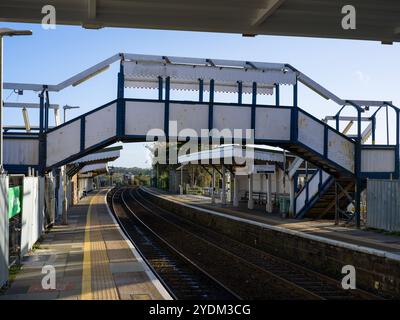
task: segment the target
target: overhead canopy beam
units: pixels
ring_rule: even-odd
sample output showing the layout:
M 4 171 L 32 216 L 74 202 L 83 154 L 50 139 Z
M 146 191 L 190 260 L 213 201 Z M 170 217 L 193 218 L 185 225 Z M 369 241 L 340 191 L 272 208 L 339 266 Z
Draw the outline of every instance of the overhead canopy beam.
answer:
M 32 103 L 16 102 L 4 102 L 3 105 L 6 108 L 21 108 L 34 109 L 38 109 L 40 108 L 40 104 L 36 103 Z M 51 109 L 59 109 L 59 105 L 57 104 L 50 104 L 49 107 Z
M 339 120 L 344 121 L 358 121 L 358 117 L 352 116 L 338 116 Z M 333 121 L 337 119 L 337 117 L 333 116 L 326 116 L 324 119 L 324 120 L 329 121 Z M 361 121 L 369 121 L 372 119 L 369 117 L 361 117 Z
M 41 10 L 44 4 L 53 4 L 57 11 L 57 25 L 76 25 L 88 28 L 113 27 L 213 32 L 221 32 L 253 35 L 258 34 L 286 36 L 293 36 L 373 40 L 388 43 L 400 40 L 398 13 L 398 1 L 392 0 L 381 1 L 371 0 L 353 0 L 349 3 L 357 9 L 357 28 L 353 30 L 341 28 L 340 23 L 344 16 L 341 9 L 348 2 L 344 1 L 320 0 L 264 0 L 240 1 L 222 0 L 218 1 L 204 0 L 177 0 L 173 1 L 149 0 L 101 0 L 97 1 L 89 0 L 73 0 L 32 1 L 0 0 L 0 22 L 42 23 L 43 16 Z
M 58 92 L 70 86 L 75 85 L 75 86 L 93 77 L 103 71 L 107 69 L 113 63 L 122 59 L 122 54 L 119 53 L 79 73 L 56 85 L 33 84 L 19 83 L 4 83 L 4 89 L 16 90 L 39 91 L 43 90 L 44 87 L 47 86 L 48 91 Z
M 365 129 L 362 133 L 361 135 L 362 143 L 365 143 L 372 134 L 373 127 L 371 122 Z
M 264 23 L 270 16 L 274 14 L 277 10 L 285 1 L 286 0 L 267 0 L 265 8 L 262 9 L 258 11 L 257 15 L 252 24 L 252 27 L 257 27 Z
M 25 125 L 6 125 L 2 128 L 4 128 L 4 130 L 19 130 L 17 131 L 24 130 L 22 131 L 27 130 Z M 29 126 L 29 129 L 32 130 L 38 130 L 41 128 L 37 126 Z M 49 129 L 55 128 L 53 126 L 49 126 Z
M 304 74 L 298 71 L 298 80 L 303 84 L 315 92 L 323 97 L 328 100 L 332 100 L 338 104 L 341 105 L 345 104 L 345 101 L 341 99 L 331 92 L 323 87 L 313 80 Z M 289 65 L 288 64 L 288 68 L 295 69 Z
M 83 28 L 90 29 L 99 29 L 103 27 L 103 23 L 99 23 L 97 20 L 97 0 L 83 0 L 87 2 L 87 18 L 85 21 L 83 18 L 82 26 Z
M 387 105 L 389 103 L 393 103 L 390 101 L 381 101 L 363 100 L 348 100 L 360 106 L 377 107 L 379 107 Z
M 118 61 L 123 61 L 126 66 L 134 75 L 131 79 L 126 79 L 126 86 L 129 86 L 129 80 L 133 83 L 137 81 L 136 76 L 139 71 L 145 71 L 145 74 L 151 81 L 146 81 L 146 79 L 140 79 L 143 83 L 152 88 L 154 86 L 158 88 L 158 77 L 162 75 L 157 73 L 160 68 L 166 73 L 174 71 L 178 71 L 182 74 L 193 78 L 195 73 L 201 76 L 218 77 L 222 80 L 222 84 L 228 80 L 234 79 L 235 83 L 235 88 L 229 84 L 220 86 L 222 90 L 229 92 L 236 90 L 236 82 L 242 78 L 246 81 L 262 83 L 266 81 L 266 85 L 258 87 L 258 93 L 271 94 L 272 88 L 270 82 L 272 80 L 286 84 L 292 84 L 297 80 L 326 99 L 331 100 L 340 105 L 374 106 L 379 107 L 385 105 L 392 105 L 391 102 L 385 101 L 351 100 L 343 100 L 289 64 L 271 63 L 215 59 L 208 59 L 168 56 L 162 56 L 118 53 L 107 59 L 79 73 L 56 85 L 17 83 L 4 83 L 4 89 L 13 90 L 43 91 L 46 87 L 48 91 L 58 92 L 70 86 L 75 86 L 97 75 L 110 67 L 110 65 Z M 183 77 L 171 85 L 186 89 L 194 87 L 191 79 L 188 83 L 184 81 Z M 156 72 L 157 81 L 152 81 L 154 77 Z M 244 89 L 251 88 L 245 85 Z M 129 70 L 124 71 L 129 74 Z
M 97 1 L 95 0 L 87 0 L 88 4 L 88 18 L 89 20 L 93 20 L 96 19 L 97 15 Z

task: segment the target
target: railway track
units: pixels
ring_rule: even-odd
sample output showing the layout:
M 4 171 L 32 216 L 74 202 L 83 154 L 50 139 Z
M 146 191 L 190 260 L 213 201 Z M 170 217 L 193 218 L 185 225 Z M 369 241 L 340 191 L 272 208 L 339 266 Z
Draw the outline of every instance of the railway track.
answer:
M 343 290 L 338 282 L 320 274 L 271 255 L 191 222 L 187 219 L 163 209 L 146 199 L 146 195 L 137 189 L 127 188 L 120 191 L 120 200 L 129 214 L 137 219 L 172 248 L 187 258 L 203 271 L 207 269 L 207 275 L 214 279 L 218 279 L 218 283 L 225 288 L 229 288 L 229 292 L 235 292 L 236 297 L 247 299 L 374 299 L 378 298 L 360 290 Z
M 122 190 L 114 190 L 109 192 L 107 199 L 113 212 L 128 238 L 133 242 L 143 259 L 169 292 L 174 299 L 189 300 L 226 300 L 239 299 L 241 298 L 225 287 L 183 254 L 179 252 L 171 246 L 162 238 L 154 232 L 131 212 L 121 200 Z

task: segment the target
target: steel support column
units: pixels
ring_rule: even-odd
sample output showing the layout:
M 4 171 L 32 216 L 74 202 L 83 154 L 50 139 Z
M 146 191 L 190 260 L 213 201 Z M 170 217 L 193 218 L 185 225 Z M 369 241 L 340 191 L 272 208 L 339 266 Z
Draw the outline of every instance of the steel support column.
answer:
M 275 105 L 278 106 L 280 105 L 280 88 L 279 84 L 275 84 Z
M 40 102 L 39 123 L 39 175 L 44 177 L 46 165 L 46 142 L 45 123 L 44 119 L 45 113 L 45 101 L 44 94 L 45 90 L 44 87 L 42 91 L 39 95 Z
M 289 179 L 289 186 L 290 190 L 289 191 L 290 197 L 289 214 L 290 217 L 294 217 L 296 216 L 295 207 L 295 182 L 293 177 Z
M 296 82 L 293 86 L 293 105 L 294 107 L 298 107 L 298 82 L 296 78 Z
M 3 38 L 4 37 L 0 36 L 0 174 L 3 174 L 4 169 L 3 168 L 4 163 L 3 162 Z
M 182 163 L 181 167 L 180 178 L 180 194 L 183 195 L 183 169 L 184 165 Z
M 238 104 L 242 104 L 243 90 L 243 83 L 240 81 L 238 81 Z
M 46 85 L 45 97 L 46 95 L 45 104 L 45 119 L 44 124 L 45 128 L 45 132 L 47 132 L 49 127 L 49 110 L 50 104 L 49 97 L 49 93 Z
M 254 208 L 253 191 L 253 174 L 251 173 L 249 173 L 248 178 L 248 186 L 249 190 L 248 195 L 248 209 L 253 210 Z
M 238 183 L 238 177 L 235 173 L 234 175 L 234 183 L 233 188 L 234 186 L 233 204 L 234 207 L 238 207 L 239 205 L 239 199 L 238 190 L 239 192 Z
M 213 165 L 212 172 L 212 186 L 211 199 L 211 203 L 214 204 L 215 204 L 215 169 Z
M 121 62 L 120 69 L 120 73 L 119 71 L 118 76 L 117 103 L 117 117 L 116 121 L 117 121 L 116 125 L 117 131 L 117 136 L 121 137 L 124 136 L 125 132 L 125 110 L 124 89 L 124 70 L 123 65 Z
M 257 96 L 257 83 L 255 82 L 253 82 L 252 89 L 252 97 L 251 114 L 251 129 L 254 130 L 255 130 L 256 114 Z
M 226 170 L 225 165 L 222 164 L 222 184 L 221 197 L 221 201 L 222 205 L 226 205 Z
M 169 164 L 169 122 L 170 102 L 170 77 L 167 77 L 165 83 L 165 99 L 164 128 L 165 135 L 166 141 L 166 164 Z
M 355 212 L 356 224 L 357 228 L 360 228 L 361 224 L 361 193 L 362 181 L 360 176 L 361 174 L 361 139 L 362 134 L 361 127 L 361 109 L 359 108 L 357 109 L 358 123 L 357 133 L 356 150 L 356 165 L 355 169 L 356 175 L 355 200 Z
M 163 97 L 163 79 L 160 75 L 158 78 L 158 100 L 161 101 L 162 101 Z
M 203 102 L 204 98 L 204 83 L 203 79 L 199 79 L 199 102 Z
M 230 182 L 230 197 L 229 201 L 232 205 L 233 204 L 234 194 L 234 175 L 233 171 L 231 171 L 229 176 Z
M 266 207 L 266 211 L 268 212 L 272 212 L 273 208 L 272 207 L 272 176 L 269 172 L 269 174 L 267 174 L 267 192 Z

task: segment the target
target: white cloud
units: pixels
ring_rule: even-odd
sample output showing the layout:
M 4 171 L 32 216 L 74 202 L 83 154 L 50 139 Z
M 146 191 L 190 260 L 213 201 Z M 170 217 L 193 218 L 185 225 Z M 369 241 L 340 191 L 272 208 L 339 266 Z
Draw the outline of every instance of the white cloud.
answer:
M 358 80 L 362 83 L 367 84 L 370 82 L 371 78 L 369 75 L 359 70 L 357 70 L 354 74 Z

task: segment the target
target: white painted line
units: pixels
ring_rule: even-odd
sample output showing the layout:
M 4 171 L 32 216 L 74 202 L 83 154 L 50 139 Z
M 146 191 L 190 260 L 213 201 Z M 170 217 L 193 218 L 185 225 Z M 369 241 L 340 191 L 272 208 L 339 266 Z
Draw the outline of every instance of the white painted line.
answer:
M 184 206 L 190 208 L 214 215 L 241 222 L 249 224 L 254 225 L 267 229 L 288 234 L 299 237 L 320 242 L 339 247 L 377 256 L 382 257 L 400 262 L 400 255 L 385 251 L 363 246 L 347 243 L 347 242 L 330 239 L 323 237 L 309 234 L 299 231 L 289 229 L 277 226 L 270 225 L 263 223 L 238 217 L 233 216 L 219 212 L 195 206 L 172 199 L 164 197 L 165 195 L 155 193 L 151 190 L 145 187 L 142 187 L 142 190 L 162 199 Z
M 151 270 L 142 258 L 135 247 L 132 243 L 126 236 L 125 234 L 116 220 L 109 207 L 107 201 L 107 195 L 110 190 L 108 190 L 104 198 L 105 204 L 107 208 L 107 210 L 114 223 L 131 250 L 133 254 L 137 260 L 143 267 L 145 271 L 145 272 L 153 284 L 161 295 L 165 300 L 173 300 L 173 299 L 165 288 Z

